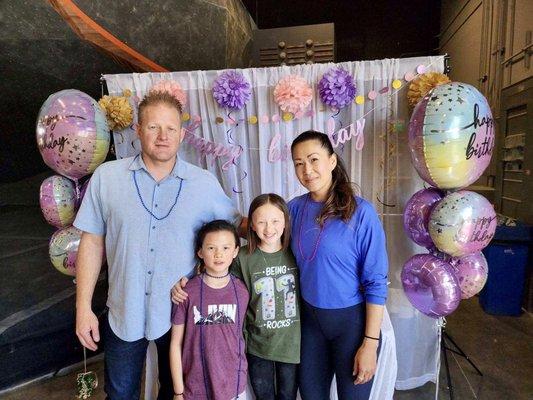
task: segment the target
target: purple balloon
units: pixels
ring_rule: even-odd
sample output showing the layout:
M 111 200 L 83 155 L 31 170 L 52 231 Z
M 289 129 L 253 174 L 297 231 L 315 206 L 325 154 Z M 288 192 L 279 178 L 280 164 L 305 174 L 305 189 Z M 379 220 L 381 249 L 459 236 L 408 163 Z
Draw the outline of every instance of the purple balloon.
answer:
M 37 121 L 36 138 L 39 149 L 45 163 L 59 174 L 75 180 L 93 172 L 105 159 L 109 148 L 110 136 L 105 114 L 96 101 L 86 94 L 77 90 L 70 89 L 58 92 L 50 96 L 41 107 Z
M 429 223 L 429 232 L 434 244 L 439 250 L 452 256 L 457 257 L 478 252 L 488 245 L 494 235 L 497 223 L 496 214 L 492 205 L 486 198 L 479 194 L 469 191 L 459 191 L 449 194 L 436 205 L 431 213 Z
M 74 220 L 76 213 L 77 198 L 76 193 L 76 188 L 74 182 L 65 177 L 57 175 L 53 175 L 43 181 L 40 188 L 39 199 L 41 209 L 44 217 L 48 223 L 58 228 L 64 228 L 70 225 Z
M 77 207 L 79 208 L 81 205 L 82 201 L 84 197 L 89 184 L 89 181 L 91 180 L 87 180 L 81 187 L 77 200 Z
M 453 267 L 448 263 L 430 254 L 420 254 L 414 256 L 407 261 L 403 267 L 401 275 L 402 284 L 406 295 L 413 306 L 422 313 L 433 318 L 437 318 L 449 315 L 458 307 L 461 299 L 461 293 L 458 280 L 453 271 Z
M 431 212 L 435 206 L 444 196 L 443 192 L 435 188 L 429 188 L 418 191 L 410 198 L 405 207 L 403 218 L 404 226 L 405 231 L 411 240 L 421 246 L 428 248 L 434 247 L 433 243 L 428 230 L 428 225 Z
M 453 259 L 451 263 L 454 268 L 456 275 L 458 279 L 461 291 L 461 298 L 466 299 L 470 298 L 479 293 L 486 283 L 488 274 L 488 265 L 483 253 L 479 252 L 480 253 L 471 254 L 461 257 Z
M 494 123 L 488 102 L 480 92 L 473 86 L 458 82 L 453 82 L 435 87 L 418 103 L 413 112 L 409 125 L 409 143 L 413 165 L 421 177 L 432 186 L 444 189 L 457 189 L 470 185 L 478 179 L 489 164 L 492 155 L 494 144 Z

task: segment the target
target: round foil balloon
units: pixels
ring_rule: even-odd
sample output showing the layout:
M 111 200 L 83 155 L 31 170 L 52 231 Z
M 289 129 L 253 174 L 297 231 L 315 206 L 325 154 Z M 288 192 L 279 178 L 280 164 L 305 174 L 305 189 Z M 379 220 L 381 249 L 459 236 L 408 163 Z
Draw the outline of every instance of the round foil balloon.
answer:
M 429 227 L 429 232 L 435 246 L 441 251 L 455 257 L 478 252 L 488 245 L 495 232 L 497 221 L 496 215 L 493 207 L 485 197 L 474 192 L 466 191 L 458 191 L 448 195 L 436 205 L 430 216 Z
M 461 298 L 466 299 L 470 298 L 480 292 L 487 280 L 488 272 L 488 265 L 483 253 L 479 252 L 480 253 L 471 254 L 452 260 L 452 264 L 459 282 L 461 293 Z
M 49 246 L 49 253 L 52 263 L 56 269 L 64 274 L 71 276 L 75 276 L 75 265 L 77 254 L 82 232 L 73 226 L 59 230 L 52 235 Z
M 409 126 L 409 143 L 414 167 L 422 178 L 431 185 L 443 189 L 451 189 L 460 188 L 470 185 L 478 179 L 489 164 L 494 146 L 494 124 L 490 108 L 487 101 L 477 89 L 470 85 L 456 82 L 436 86 L 418 103 L 413 112 Z
M 403 218 L 404 228 L 408 236 L 416 243 L 421 246 L 428 248 L 433 247 L 433 243 L 429 234 L 428 227 L 430 214 L 435 206 L 444 196 L 443 192 L 434 188 L 429 188 L 418 191 L 410 198 L 405 207 Z
M 86 94 L 78 90 L 71 89 L 58 92 L 50 96 L 41 107 L 37 120 L 36 137 L 39 150 L 45 163 L 51 168 L 60 174 L 76 180 L 94 171 L 105 159 L 109 148 L 110 136 L 105 114 L 96 101 Z
M 44 217 L 48 223 L 56 227 L 61 228 L 71 225 L 75 218 L 77 205 L 77 198 L 75 184 L 67 178 L 58 175 L 54 175 L 44 180 L 40 188 L 39 200 L 41 209 Z
M 80 207 L 86 192 L 89 184 L 89 180 L 86 181 L 86 182 L 82 184 L 79 193 L 77 200 L 77 208 L 79 208 Z
M 449 315 L 458 307 L 461 299 L 461 294 L 458 281 L 450 264 L 430 254 L 420 254 L 414 256 L 407 261 L 402 269 L 401 278 L 403 287 L 406 295 L 413 306 L 422 313 L 433 318 L 437 318 Z

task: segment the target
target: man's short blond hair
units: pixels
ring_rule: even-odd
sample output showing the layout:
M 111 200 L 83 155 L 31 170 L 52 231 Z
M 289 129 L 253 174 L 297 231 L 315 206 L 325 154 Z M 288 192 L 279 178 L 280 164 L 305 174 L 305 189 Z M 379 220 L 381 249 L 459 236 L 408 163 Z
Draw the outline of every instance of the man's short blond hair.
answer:
M 159 104 L 165 104 L 176 109 L 181 119 L 182 111 L 182 105 L 179 100 L 167 92 L 161 91 L 156 91 L 154 92 L 149 92 L 143 99 L 140 103 L 138 109 L 138 123 L 140 124 L 142 121 L 142 117 L 144 109 L 149 106 L 153 106 Z

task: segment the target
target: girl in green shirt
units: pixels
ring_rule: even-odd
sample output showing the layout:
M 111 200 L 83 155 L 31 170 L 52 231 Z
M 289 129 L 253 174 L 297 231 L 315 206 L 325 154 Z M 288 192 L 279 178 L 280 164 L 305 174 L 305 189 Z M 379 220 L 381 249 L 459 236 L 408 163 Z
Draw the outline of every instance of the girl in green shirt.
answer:
M 297 391 L 297 368 L 300 361 L 300 327 L 299 282 L 298 270 L 290 246 L 290 226 L 289 213 L 285 201 L 277 194 L 264 194 L 255 198 L 251 204 L 248 216 L 247 246 L 242 247 L 231 271 L 244 281 L 250 293 L 250 300 L 246 314 L 245 327 L 246 349 L 251 383 L 257 400 L 295 400 Z

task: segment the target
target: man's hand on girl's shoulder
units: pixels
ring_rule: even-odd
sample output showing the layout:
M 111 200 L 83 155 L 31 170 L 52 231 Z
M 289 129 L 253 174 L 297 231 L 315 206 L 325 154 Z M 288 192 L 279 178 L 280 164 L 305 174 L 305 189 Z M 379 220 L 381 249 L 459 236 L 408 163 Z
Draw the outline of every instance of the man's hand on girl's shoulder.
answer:
M 178 304 L 182 303 L 183 302 L 187 299 L 188 295 L 184 288 L 188 282 L 188 278 L 186 277 L 182 277 L 173 287 L 171 291 L 171 298 L 173 303 Z

